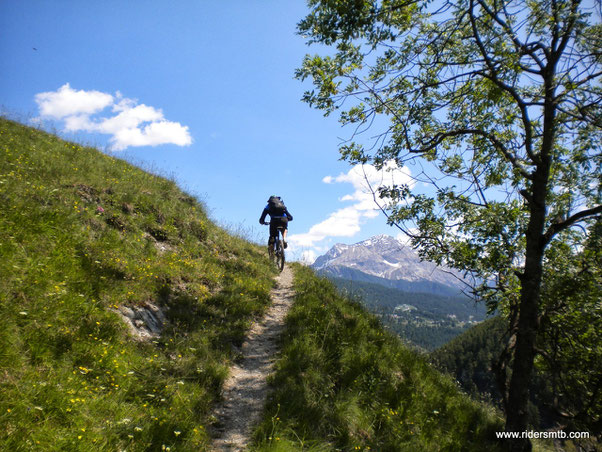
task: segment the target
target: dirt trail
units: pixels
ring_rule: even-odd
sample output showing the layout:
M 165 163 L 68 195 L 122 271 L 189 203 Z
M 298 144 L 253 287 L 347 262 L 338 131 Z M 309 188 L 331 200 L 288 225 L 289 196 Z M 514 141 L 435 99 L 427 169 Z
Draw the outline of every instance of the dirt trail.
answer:
M 232 367 L 230 375 L 224 385 L 224 402 L 216 409 L 216 415 L 218 422 L 214 435 L 213 451 L 243 451 L 249 442 L 252 429 L 259 421 L 268 391 L 267 377 L 271 372 L 277 351 L 277 340 L 283 329 L 285 316 L 292 303 L 294 293 L 292 288 L 293 272 L 287 265 L 277 279 L 277 286 L 271 293 L 273 304 L 260 322 L 253 324 L 241 349 L 242 359 Z

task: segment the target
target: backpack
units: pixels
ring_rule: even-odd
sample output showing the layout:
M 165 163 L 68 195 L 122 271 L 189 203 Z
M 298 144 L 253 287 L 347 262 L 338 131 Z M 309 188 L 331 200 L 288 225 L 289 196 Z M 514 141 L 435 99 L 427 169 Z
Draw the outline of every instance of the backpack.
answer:
M 268 201 L 268 213 L 272 216 L 285 216 L 286 207 L 281 198 L 276 196 L 271 196 Z

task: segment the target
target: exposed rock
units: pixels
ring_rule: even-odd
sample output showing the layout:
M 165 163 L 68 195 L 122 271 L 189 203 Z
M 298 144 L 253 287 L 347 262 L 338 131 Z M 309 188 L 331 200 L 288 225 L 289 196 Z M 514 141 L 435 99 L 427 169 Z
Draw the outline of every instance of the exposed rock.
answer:
M 161 308 L 149 302 L 141 306 L 121 306 L 117 309 L 119 313 L 128 325 L 131 333 L 134 337 L 140 340 L 148 340 L 160 336 L 162 330 L 166 322 L 166 318 Z

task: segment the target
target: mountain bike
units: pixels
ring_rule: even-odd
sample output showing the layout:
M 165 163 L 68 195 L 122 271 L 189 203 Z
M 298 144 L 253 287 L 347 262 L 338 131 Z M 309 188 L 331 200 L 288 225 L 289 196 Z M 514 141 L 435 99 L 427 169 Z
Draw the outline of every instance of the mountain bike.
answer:
M 285 262 L 285 254 L 283 245 L 280 236 L 283 232 L 284 228 L 282 227 L 278 227 L 276 236 L 269 238 L 268 245 L 268 254 L 271 261 L 281 273 L 283 269 Z M 267 222 L 266 225 L 270 225 Z

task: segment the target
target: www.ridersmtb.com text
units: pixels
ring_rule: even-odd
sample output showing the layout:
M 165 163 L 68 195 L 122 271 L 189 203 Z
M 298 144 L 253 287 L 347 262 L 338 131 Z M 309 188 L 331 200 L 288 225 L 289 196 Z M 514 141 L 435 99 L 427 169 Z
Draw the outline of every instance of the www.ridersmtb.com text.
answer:
M 545 431 L 541 432 L 535 431 L 511 432 L 496 432 L 496 437 L 499 439 L 519 439 L 517 438 L 526 439 L 524 438 L 533 439 L 588 439 L 590 436 L 589 432 L 570 432 L 568 433 L 561 430 L 559 431 Z

